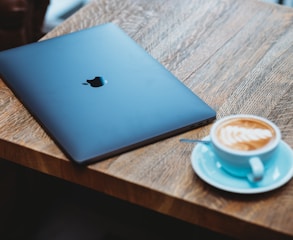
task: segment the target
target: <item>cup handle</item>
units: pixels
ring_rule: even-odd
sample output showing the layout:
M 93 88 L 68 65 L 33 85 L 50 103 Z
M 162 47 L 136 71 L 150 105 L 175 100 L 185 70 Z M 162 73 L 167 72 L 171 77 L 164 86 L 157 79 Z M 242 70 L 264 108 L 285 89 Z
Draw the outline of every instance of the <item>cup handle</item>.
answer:
M 257 182 L 262 180 L 264 173 L 264 166 L 260 158 L 258 157 L 253 157 L 249 159 L 250 166 L 252 170 L 252 173 L 248 174 L 248 179 L 253 182 Z

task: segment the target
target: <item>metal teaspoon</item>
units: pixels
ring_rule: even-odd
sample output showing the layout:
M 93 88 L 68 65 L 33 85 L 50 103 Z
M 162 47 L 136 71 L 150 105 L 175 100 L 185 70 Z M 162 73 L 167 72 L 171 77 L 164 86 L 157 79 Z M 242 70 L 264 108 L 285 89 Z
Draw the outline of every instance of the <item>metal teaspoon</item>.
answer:
M 210 144 L 211 142 L 207 140 L 192 139 L 180 139 L 180 142 L 193 143 L 197 143 Z

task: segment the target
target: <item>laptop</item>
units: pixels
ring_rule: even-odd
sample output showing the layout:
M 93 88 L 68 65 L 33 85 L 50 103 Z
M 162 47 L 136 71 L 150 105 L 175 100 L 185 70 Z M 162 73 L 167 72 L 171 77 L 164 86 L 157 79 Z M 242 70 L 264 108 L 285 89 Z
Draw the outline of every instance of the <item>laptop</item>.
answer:
M 215 111 L 197 96 L 133 40 L 126 33 L 113 23 L 107 23 L 95 27 L 47 40 L 0 52 L 0 73 L 3 80 L 67 156 L 72 161 L 79 164 L 90 164 L 178 134 L 209 123 L 214 120 L 216 115 Z

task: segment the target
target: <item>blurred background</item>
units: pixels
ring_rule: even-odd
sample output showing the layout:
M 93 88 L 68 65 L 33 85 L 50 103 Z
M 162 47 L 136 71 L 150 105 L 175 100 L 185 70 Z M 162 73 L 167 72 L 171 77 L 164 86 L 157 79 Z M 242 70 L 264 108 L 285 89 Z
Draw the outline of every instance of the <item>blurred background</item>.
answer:
M 45 21 L 44 31 L 47 32 L 59 24 L 72 14 L 81 7 L 87 3 L 92 0 L 51 0 L 48 9 Z M 272 3 L 281 4 L 288 6 L 293 7 L 293 0 L 285 0 L 281 1 L 277 0 L 263 0 L 263 1 Z
M 44 32 L 47 32 L 53 29 L 53 28 L 61 23 L 80 8 L 89 2 L 91 1 L 89 0 L 50 0 L 50 4 L 49 4 L 45 18 L 44 28 Z
M 16 0 L 0 0 L 0 51 L 37 41 L 44 35 L 60 24 L 70 16 L 92 0 Z M 257 1 L 263 1 L 275 4 L 280 4 L 292 7 L 293 5 L 293 0 L 254 0 Z

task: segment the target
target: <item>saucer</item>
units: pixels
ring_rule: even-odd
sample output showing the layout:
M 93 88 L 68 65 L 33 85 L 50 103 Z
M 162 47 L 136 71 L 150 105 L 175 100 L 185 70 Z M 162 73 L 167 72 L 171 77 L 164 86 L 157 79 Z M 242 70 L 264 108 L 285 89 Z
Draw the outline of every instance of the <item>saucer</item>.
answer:
M 281 141 L 274 163 L 267 169 L 264 178 L 259 182 L 255 183 L 249 182 L 247 178 L 241 178 L 235 177 L 226 172 L 221 166 L 218 160 L 218 158 L 209 147 L 203 144 L 197 144 L 193 150 L 191 157 L 191 161 L 192 167 L 195 172 L 202 180 L 211 185 L 219 189 L 224 190 L 230 192 L 244 194 L 250 194 L 261 193 L 273 190 L 280 187 L 286 183 L 292 178 L 293 174 L 293 150 L 283 141 Z M 210 137 L 206 137 L 205 140 L 206 140 Z

